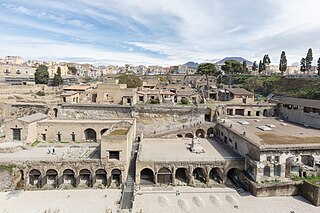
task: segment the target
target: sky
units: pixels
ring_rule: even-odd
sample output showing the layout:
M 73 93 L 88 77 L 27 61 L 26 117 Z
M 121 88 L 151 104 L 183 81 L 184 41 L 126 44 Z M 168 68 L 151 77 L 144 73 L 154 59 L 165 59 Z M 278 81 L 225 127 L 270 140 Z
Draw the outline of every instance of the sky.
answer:
M 294 62 L 298 62 L 305 56 L 309 48 L 313 48 L 314 64 L 320 55 L 320 0 L 314 0 L 147 0 L 9 0 L 5 1 L 0 0 L 0 55 L 3 57 L 7 55 L 19 55 L 26 59 L 53 60 L 83 62 L 105 65 L 113 64 L 118 65 L 131 64 L 154 65 L 167 65 L 182 64 L 188 61 L 203 62 L 208 62 L 226 57 L 240 56 L 252 61 L 260 61 L 265 54 L 269 54 L 272 64 L 278 64 L 281 51 L 286 51 L 289 66 Z

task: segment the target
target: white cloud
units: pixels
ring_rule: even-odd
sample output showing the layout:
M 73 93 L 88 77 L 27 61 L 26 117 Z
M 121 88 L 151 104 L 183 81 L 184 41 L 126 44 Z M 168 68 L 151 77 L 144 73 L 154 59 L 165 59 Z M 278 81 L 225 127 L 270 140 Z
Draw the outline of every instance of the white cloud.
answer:
M 21 26 L 25 25 L 35 29 L 61 34 L 72 38 L 76 38 L 84 43 L 96 43 L 96 46 L 90 45 L 85 46 L 75 42 L 68 43 L 61 40 L 65 48 L 73 51 L 64 51 L 65 56 L 72 56 L 77 48 L 81 48 L 81 57 L 97 57 L 102 60 L 108 57 L 102 57 L 103 52 L 114 61 L 123 62 L 133 61 L 150 63 L 171 64 L 178 64 L 190 60 L 199 61 L 199 62 L 227 56 L 241 56 L 253 60 L 260 60 L 264 54 L 269 54 L 273 63 L 277 64 L 282 50 L 286 51 L 289 64 L 300 60 L 306 53 L 309 47 L 313 47 L 315 60 L 320 54 L 320 26 L 318 8 L 320 8 L 320 1 L 316 0 L 262 0 L 258 2 L 254 0 L 244 0 L 240 1 L 228 0 L 204 0 L 200 1 L 190 0 L 181 1 L 177 0 L 160 0 L 156 1 L 134 0 L 129 1 L 121 0 L 101 0 L 89 1 L 85 0 L 53 1 L 49 4 L 44 1 L 31 0 L 27 2 L 20 0 L 16 0 L 14 4 L 2 4 L 7 8 L 16 10 L 18 13 L 39 18 L 43 17 L 44 23 L 13 17 L 8 18 L 0 14 L 1 21 Z M 61 26 L 48 25 L 44 20 L 50 20 L 60 24 Z M 59 50 L 52 48 L 50 55 L 59 54 Z M 51 41 L 60 47 L 59 38 Z M 69 29 L 68 26 L 73 27 L 77 29 Z M 28 44 L 23 45 L 26 49 Z M 103 44 L 113 44 L 108 46 Z M 34 50 L 34 54 L 38 51 Z

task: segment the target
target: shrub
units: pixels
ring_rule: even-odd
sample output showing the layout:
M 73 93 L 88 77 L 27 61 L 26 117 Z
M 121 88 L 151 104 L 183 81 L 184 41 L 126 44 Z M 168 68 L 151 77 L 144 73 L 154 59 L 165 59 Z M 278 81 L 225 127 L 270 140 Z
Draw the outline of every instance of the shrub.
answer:
M 185 105 L 189 104 L 189 100 L 187 98 L 183 97 L 181 100 L 181 102 L 184 106 Z
M 45 92 L 41 91 L 38 91 L 36 94 L 36 95 L 41 96 L 45 96 Z
M 160 103 L 158 99 L 151 99 L 150 102 L 150 104 L 159 104 Z

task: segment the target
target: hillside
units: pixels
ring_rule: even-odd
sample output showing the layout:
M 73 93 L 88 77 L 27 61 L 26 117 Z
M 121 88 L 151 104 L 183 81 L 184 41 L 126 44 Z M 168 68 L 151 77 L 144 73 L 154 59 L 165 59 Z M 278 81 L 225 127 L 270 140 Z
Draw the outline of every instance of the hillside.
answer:
M 243 61 L 246 61 L 247 63 L 247 65 L 251 65 L 254 64 L 250 61 L 241 57 L 228 57 L 224 58 L 215 63 L 217 65 L 222 65 L 226 62 L 225 61 L 229 60 L 233 60 L 237 61 L 241 63 L 243 63 Z
M 271 93 L 274 94 L 302 98 L 320 100 L 320 79 L 297 79 L 287 78 L 279 76 L 260 76 L 256 79 L 261 82 L 262 87 L 256 89 L 254 92 L 266 96 Z M 248 90 L 253 91 L 252 87 L 250 87 L 250 81 L 257 77 L 251 76 L 240 75 L 238 76 L 232 76 L 232 84 L 239 85 L 244 88 Z M 228 78 L 224 77 L 223 81 L 224 85 L 228 83 Z

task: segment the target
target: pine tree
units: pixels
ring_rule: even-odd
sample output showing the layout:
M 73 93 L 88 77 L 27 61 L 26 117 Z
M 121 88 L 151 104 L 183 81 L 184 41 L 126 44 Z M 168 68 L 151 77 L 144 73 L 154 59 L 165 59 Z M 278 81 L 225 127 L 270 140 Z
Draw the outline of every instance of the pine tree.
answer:
M 307 55 L 305 59 L 306 61 L 305 66 L 306 64 L 306 69 L 308 73 L 309 76 L 309 71 L 311 70 L 313 58 L 312 50 L 310 47 L 307 53 Z
M 34 73 L 35 77 L 35 83 L 38 84 L 47 84 L 49 79 L 49 76 L 48 67 L 44 65 L 40 65 L 36 70 L 35 75 Z
M 286 55 L 285 51 L 282 51 L 280 58 L 279 69 L 280 70 L 282 75 L 283 75 L 287 68 L 287 62 Z

